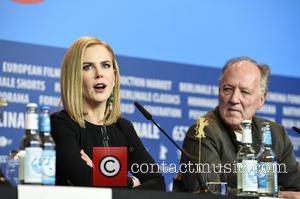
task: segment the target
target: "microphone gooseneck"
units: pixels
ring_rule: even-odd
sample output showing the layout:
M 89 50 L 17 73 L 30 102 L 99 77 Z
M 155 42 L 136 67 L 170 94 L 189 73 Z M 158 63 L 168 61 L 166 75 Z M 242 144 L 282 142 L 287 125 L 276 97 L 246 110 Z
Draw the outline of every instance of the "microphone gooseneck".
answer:
M 185 155 L 186 155 L 190 162 L 192 162 L 192 163 L 195 167 L 196 165 L 192 159 L 190 154 L 189 154 L 180 147 L 178 145 L 160 126 L 160 125 L 156 123 L 156 122 L 153 118 L 151 114 L 140 104 L 138 102 L 134 102 L 134 104 L 137 108 L 143 115 L 146 119 L 152 121 L 153 124 L 170 140 L 176 147 L 179 150 Z M 198 181 L 200 187 L 202 192 L 207 192 L 209 191 L 207 186 L 202 177 L 201 173 L 200 172 L 198 176 L 197 174 L 196 177 Z
M 144 116 L 147 120 L 149 120 L 153 121 L 152 115 L 140 104 L 138 102 L 134 102 L 134 104 L 137 108 Z

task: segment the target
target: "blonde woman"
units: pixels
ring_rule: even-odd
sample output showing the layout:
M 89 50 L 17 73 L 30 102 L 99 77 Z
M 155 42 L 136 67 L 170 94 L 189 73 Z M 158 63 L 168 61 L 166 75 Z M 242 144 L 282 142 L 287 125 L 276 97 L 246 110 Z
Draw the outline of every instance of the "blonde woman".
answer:
M 62 64 L 61 73 L 61 94 L 63 107 L 64 109 L 51 115 L 52 134 L 56 144 L 57 157 L 56 174 L 56 184 L 62 185 L 89 186 L 93 186 L 92 179 L 92 171 L 94 166 L 92 160 L 92 149 L 99 146 L 128 147 L 128 170 L 130 173 L 133 164 L 138 165 L 155 163 L 150 154 L 148 153 L 137 135 L 131 122 L 121 117 L 120 110 L 120 81 L 119 70 L 113 50 L 108 44 L 93 37 L 83 37 L 76 40 L 66 53 Z M 129 188 L 165 190 L 164 178 L 157 172 L 149 173 L 135 172 L 133 176 L 127 178 Z

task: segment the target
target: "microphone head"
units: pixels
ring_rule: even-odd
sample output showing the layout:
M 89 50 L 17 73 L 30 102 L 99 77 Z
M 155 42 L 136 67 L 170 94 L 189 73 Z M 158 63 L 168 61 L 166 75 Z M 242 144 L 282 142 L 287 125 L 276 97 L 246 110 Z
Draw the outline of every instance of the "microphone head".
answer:
M 144 116 L 147 120 L 151 120 L 152 119 L 152 115 L 140 104 L 138 102 L 134 102 L 134 104 L 137 108 Z
M 300 134 L 300 129 L 294 126 L 293 125 L 292 129 L 299 134 Z

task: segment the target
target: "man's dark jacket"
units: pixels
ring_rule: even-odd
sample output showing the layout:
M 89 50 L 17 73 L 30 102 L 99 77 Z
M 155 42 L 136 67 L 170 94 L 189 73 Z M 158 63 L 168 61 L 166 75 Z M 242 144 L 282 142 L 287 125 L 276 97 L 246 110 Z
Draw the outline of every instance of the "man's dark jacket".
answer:
M 199 137 L 196 133 L 196 124 L 190 127 L 184 140 L 183 148 L 187 153 L 191 155 L 195 163 L 207 163 L 210 165 L 234 165 L 236 162 L 236 156 L 241 144 L 236 139 L 235 133 L 227 127 L 221 119 L 217 107 L 215 110 L 207 113 L 204 117 L 209 123 L 204 128 L 204 137 L 201 138 L 201 147 L 199 152 Z M 285 164 L 287 173 L 278 173 L 278 182 L 281 189 L 288 190 L 293 190 L 300 191 L 300 170 L 297 162 L 295 158 L 293 146 L 287 133 L 283 126 L 262 118 L 254 117 L 252 121 L 252 137 L 254 150 L 258 153 L 261 145 L 261 135 L 260 130 L 262 122 L 267 121 L 270 123 L 272 135 L 272 148 L 279 164 Z M 177 176 L 177 180 L 174 181 L 173 190 L 176 191 L 186 191 L 193 192 L 199 190 L 199 184 L 195 174 L 187 172 L 188 173 L 181 173 Z M 223 175 L 214 176 L 211 178 L 220 178 L 227 181 L 230 188 L 236 188 L 237 184 L 236 172 L 230 172 Z M 183 154 L 181 158 L 181 163 L 188 163 L 189 159 Z M 206 174 L 201 174 L 204 179 L 206 179 Z M 231 167 L 231 171 L 234 171 L 234 167 Z M 284 167 L 280 167 L 281 170 L 284 171 Z M 201 160 L 199 162 L 199 156 L 201 156 Z M 207 169 L 207 167 L 202 167 L 203 169 Z M 229 168 L 225 171 L 228 172 Z

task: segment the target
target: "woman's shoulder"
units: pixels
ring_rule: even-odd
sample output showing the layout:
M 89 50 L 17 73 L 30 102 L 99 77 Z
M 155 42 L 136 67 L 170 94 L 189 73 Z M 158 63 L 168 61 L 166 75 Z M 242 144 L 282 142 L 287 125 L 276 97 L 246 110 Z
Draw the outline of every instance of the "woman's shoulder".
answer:
M 123 117 L 119 117 L 115 123 L 115 126 L 117 126 L 121 132 L 127 135 L 134 129 L 132 122 L 127 119 Z
M 118 123 L 122 125 L 128 125 L 126 126 L 133 125 L 131 121 L 123 117 L 119 117 L 116 122 L 118 125 Z
M 68 113 L 64 110 L 59 110 L 61 111 L 53 112 L 51 115 L 51 121 L 52 135 L 61 134 L 59 135 L 64 135 L 67 133 L 76 134 L 80 133 L 80 128 L 78 124 L 73 120 L 71 118 Z
M 63 110 L 58 111 L 51 113 L 50 118 L 51 116 L 51 122 L 59 122 L 57 121 L 63 122 L 63 121 L 67 122 L 71 124 L 76 124 L 76 122 L 72 120 L 72 119 L 69 114 L 68 114 L 66 110 L 63 109 Z
M 59 118 L 63 118 L 67 119 L 71 117 L 69 115 L 66 111 L 66 110 L 63 109 L 52 113 L 51 114 L 51 118 L 55 118 L 53 119 Z

